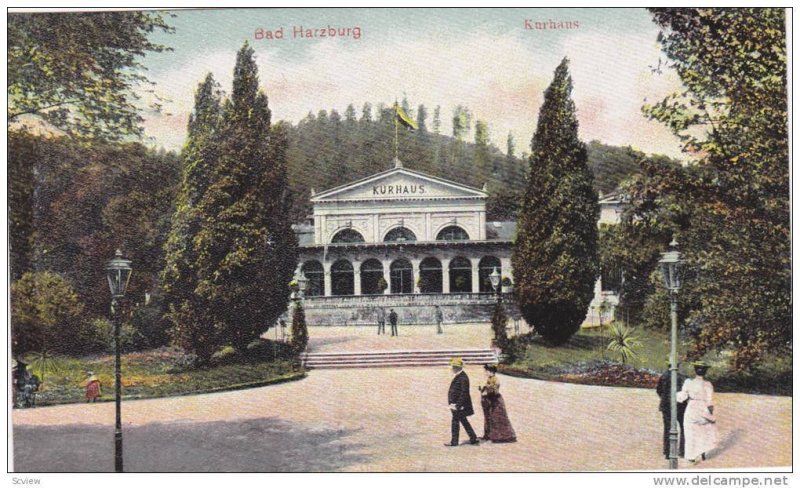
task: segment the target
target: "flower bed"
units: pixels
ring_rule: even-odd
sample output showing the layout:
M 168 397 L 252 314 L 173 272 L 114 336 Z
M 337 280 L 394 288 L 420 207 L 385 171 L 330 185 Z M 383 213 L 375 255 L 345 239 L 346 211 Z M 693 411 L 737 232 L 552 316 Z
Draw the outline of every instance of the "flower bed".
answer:
M 661 374 L 652 370 L 625 365 L 611 361 L 591 361 L 555 366 L 546 366 L 536 370 L 532 370 L 500 364 L 499 372 L 513 376 L 526 377 L 552 381 L 603 386 L 612 386 L 650 388 L 654 388 Z

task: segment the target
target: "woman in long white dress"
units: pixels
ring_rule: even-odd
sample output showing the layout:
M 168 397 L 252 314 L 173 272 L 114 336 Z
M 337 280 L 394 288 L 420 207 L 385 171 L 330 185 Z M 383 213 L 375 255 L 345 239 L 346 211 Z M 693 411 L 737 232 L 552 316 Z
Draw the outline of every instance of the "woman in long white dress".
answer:
M 677 402 L 688 401 L 684 417 L 685 445 L 685 455 L 688 460 L 693 463 L 706 459 L 706 454 L 717 446 L 717 433 L 716 418 L 713 412 L 713 385 L 704 378 L 709 366 L 703 362 L 695 362 L 694 364 L 696 376 L 685 381 L 681 390 L 677 395 Z

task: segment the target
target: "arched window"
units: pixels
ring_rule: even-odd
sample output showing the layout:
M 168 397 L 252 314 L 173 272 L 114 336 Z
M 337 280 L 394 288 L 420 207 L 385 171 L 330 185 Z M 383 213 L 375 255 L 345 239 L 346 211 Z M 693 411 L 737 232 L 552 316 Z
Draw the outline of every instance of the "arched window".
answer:
M 413 279 L 413 271 L 412 266 L 408 260 L 401 258 L 391 262 L 390 269 L 391 293 L 398 294 L 408 294 L 413 293 L 414 286 Z
M 466 231 L 460 227 L 453 225 L 446 227 L 439 232 L 436 238 L 437 241 L 450 241 L 469 240 L 469 237 Z
M 500 260 L 493 256 L 484 256 L 479 263 L 479 276 L 480 280 L 479 285 L 479 291 L 483 293 L 494 293 L 494 289 L 492 286 L 490 276 L 492 274 L 495 267 L 496 267 L 502 278 L 502 269 Z
M 365 242 L 364 238 L 357 230 L 349 229 L 344 229 L 336 233 L 333 237 L 331 243 L 360 243 Z
M 404 227 L 398 227 L 389 231 L 386 235 L 384 239 L 385 242 L 396 241 L 417 241 L 415 234 L 410 230 Z
M 385 280 L 384 275 L 384 271 L 382 263 L 376 259 L 368 259 L 362 263 L 360 268 L 361 288 L 362 295 L 369 295 L 382 294 L 383 292 L 380 286 L 381 279 Z
M 462 257 L 456 257 L 449 263 L 450 289 L 450 293 L 467 293 L 472 292 L 472 266 L 469 259 Z
M 321 296 L 324 295 L 324 270 L 322 264 L 315 260 L 304 262 L 301 268 L 302 273 L 303 273 L 308 281 L 306 286 L 305 297 Z
M 420 262 L 420 293 L 442 293 L 442 264 L 436 257 L 427 257 Z
M 331 270 L 331 277 L 332 295 L 338 296 L 345 295 L 354 295 L 354 272 L 352 264 L 349 261 L 341 259 L 333 263 Z

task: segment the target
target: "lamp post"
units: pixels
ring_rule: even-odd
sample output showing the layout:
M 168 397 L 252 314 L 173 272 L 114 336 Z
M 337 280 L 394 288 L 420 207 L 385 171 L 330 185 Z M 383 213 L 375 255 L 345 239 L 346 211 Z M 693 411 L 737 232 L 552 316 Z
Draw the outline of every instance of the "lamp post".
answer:
M 115 472 L 123 472 L 122 437 L 121 414 L 121 363 L 120 340 L 120 325 L 117 312 L 118 302 L 124 297 L 132 272 L 131 261 L 122 258 L 122 253 L 118 248 L 114 258 L 107 263 L 106 272 L 111 294 L 111 303 L 110 314 L 114 329 L 115 351 L 115 404 L 116 410 L 115 433 Z
M 297 281 L 298 281 L 298 288 L 300 297 L 301 301 L 304 297 L 304 293 L 306 289 L 309 280 L 308 279 L 305 275 L 303 271 L 301 271 L 300 276 Z
M 495 292 L 496 296 L 497 303 L 500 304 L 501 302 L 500 284 L 501 280 L 501 276 L 496 266 L 495 266 L 492 273 L 489 276 L 491 284 Z
M 659 262 L 664 284 L 669 293 L 670 299 L 671 332 L 670 365 L 670 424 L 669 439 L 670 443 L 669 456 L 669 469 L 678 469 L 678 432 L 677 409 L 677 329 L 677 296 L 681 285 L 680 274 L 682 263 L 677 241 L 673 238 L 668 252 L 662 253 L 662 258 Z

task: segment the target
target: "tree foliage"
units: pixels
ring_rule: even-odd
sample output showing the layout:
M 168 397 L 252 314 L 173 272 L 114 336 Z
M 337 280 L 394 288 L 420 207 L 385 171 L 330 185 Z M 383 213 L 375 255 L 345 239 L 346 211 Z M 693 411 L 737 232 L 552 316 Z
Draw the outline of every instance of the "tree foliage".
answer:
M 148 40 L 148 35 L 156 30 L 172 32 L 161 13 L 125 11 L 120 12 L 64 13 L 13 13 L 8 16 L 8 123 L 23 124 L 31 120 L 43 121 L 46 125 L 71 135 L 111 139 L 120 139 L 127 135 L 141 135 L 140 99 L 142 91 L 156 99 L 149 108 L 158 109 L 158 98 L 152 90 L 152 84 L 143 74 L 139 58 L 150 52 L 162 52 L 168 48 Z
M 700 355 L 711 349 L 733 349 L 733 365 L 741 369 L 755 365 L 765 353 L 789 349 L 791 337 L 791 278 L 787 92 L 786 77 L 785 10 L 774 8 L 713 9 L 651 8 L 655 22 L 664 29 L 659 38 L 671 68 L 677 71 L 686 89 L 644 109 L 646 114 L 668 126 L 684 143 L 684 150 L 696 159 L 688 168 L 677 168 L 642 180 L 632 196 L 634 200 L 653 200 L 657 206 L 671 205 L 682 208 L 690 220 L 678 223 L 681 248 L 687 259 L 687 271 L 694 274 L 680 294 L 689 298 L 687 322 L 698 331 L 692 355 Z M 665 223 L 674 212 L 662 211 L 661 221 Z
M 298 355 L 305 351 L 309 339 L 308 332 L 304 310 L 301 301 L 298 301 L 293 310 L 291 330 L 291 347 L 293 352 Z
M 207 305 L 196 292 L 198 281 L 196 266 L 198 255 L 194 240 L 201 229 L 202 219 L 198 206 L 212 180 L 212 173 L 219 159 L 217 141 L 221 118 L 221 94 L 212 75 L 208 74 L 196 91 L 194 109 L 189 119 L 187 140 L 181 154 L 183 166 L 183 177 L 172 219 L 170 233 L 165 246 L 165 265 L 162 275 L 162 288 L 164 293 L 167 316 L 172 324 L 170 333 L 174 341 L 183 348 L 194 352 L 201 363 L 209 361 L 218 346 L 218 333 L 213 320 L 204 312 Z
M 295 125 L 287 125 L 288 139 L 287 164 L 289 181 L 293 196 L 292 216 L 294 221 L 303 221 L 311 212 L 309 200 L 312 189 L 318 191 L 338 186 L 391 168 L 394 155 L 394 116 L 390 105 L 378 104 L 377 117 L 373 116 L 373 104 L 366 103 L 359 119 L 351 124 L 335 115 L 335 110 L 322 110 L 315 114 L 311 113 Z M 523 163 L 517 158 L 507 159 L 499 149 L 490 143 L 484 126 L 481 138 L 482 147 L 436 133 L 436 118 L 434 113 L 433 132 L 429 131 L 424 123 L 414 132 L 399 130 L 399 156 L 405 167 L 426 173 L 478 187 L 488 182 L 490 194 L 497 195 L 515 190 L 521 192 L 524 186 Z M 416 110 L 417 121 L 422 123 L 427 116 L 427 109 L 421 105 Z M 486 170 L 482 173 L 475 170 L 479 160 Z M 490 168 L 499 168 L 494 174 Z M 502 217 L 490 214 L 489 218 Z
M 16 280 L 27 272 L 52 271 L 68 278 L 89 316 L 104 316 L 108 313 L 109 293 L 104 267 L 116 248 L 122 249 L 127 257 L 133 260 L 134 271 L 125 303 L 130 307 L 143 302 L 145 292 L 153 292 L 158 284 L 158 274 L 163 267 L 163 247 L 169 227 L 170 214 L 179 177 L 179 165 L 175 154 L 147 149 L 140 144 L 95 142 L 85 145 L 66 137 L 45 138 L 23 132 L 9 131 L 9 220 L 13 230 L 11 234 L 11 277 Z
M 530 172 L 522 208 L 518 221 L 518 235 L 512 259 L 516 296 L 523 316 L 545 339 L 556 344 L 565 342 L 579 329 L 593 296 L 593 286 L 598 273 L 597 238 L 597 220 L 599 216 L 599 207 L 591 173 L 588 167 L 585 145 L 578 139 L 578 124 L 571 95 L 572 85 L 566 57 L 557 68 L 552 82 L 545 93 L 531 147 Z
M 502 352 L 509 353 L 510 344 L 506 328 L 507 327 L 508 317 L 503 306 L 500 302 L 496 302 L 492 316 L 491 323 L 493 334 L 493 342 Z
M 194 291 L 202 300 L 205 319 L 213 322 L 218 339 L 240 351 L 274 324 L 287 307 L 289 296 L 289 285 L 297 263 L 297 245 L 289 217 L 291 199 L 287 185 L 286 168 L 287 135 L 284 126 L 270 126 L 271 115 L 266 96 L 258 87 L 258 76 L 252 48 L 246 43 L 237 54 L 231 97 L 225 101 L 218 138 L 214 139 L 218 160 L 211 171 L 210 184 L 196 205 L 201 219 L 194 243 L 197 258 L 195 262 L 197 285 Z
M 11 337 L 13 354 L 19 357 L 31 352 L 47 354 L 52 352 L 78 354 L 86 352 L 82 328 L 83 307 L 70 284 L 60 275 L 50 272 L 40 273 L 26 273 L 11 285 Z

